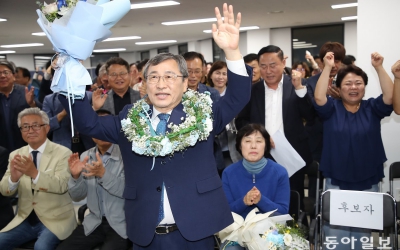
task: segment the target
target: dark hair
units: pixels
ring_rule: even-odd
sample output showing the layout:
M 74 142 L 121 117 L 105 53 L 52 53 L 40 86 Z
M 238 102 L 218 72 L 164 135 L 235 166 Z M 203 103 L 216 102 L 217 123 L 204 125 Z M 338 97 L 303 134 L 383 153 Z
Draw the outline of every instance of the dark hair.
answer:
M 96 76 L 99 76 L 99 71 L 101 67 L 103 64 L 102 63 L 98 63 L 96 67 L 95 72 Z
M 246 64 L 251 62 L 255 60 L 258 62 L 258 55 L 254 53 L 251 53 L 243 57 L 244 61 Z
M 185 60 L 181 55 L 177 55 L 170 53 L 159 53 L 159 54 L 149 60 L 146 64 L 143 70 L 143 74 L 144 78 L 147 78 L 148 74 L 148 69 L 149 71 L 150 66 L 155 66 L 160 64 L 168 60 L 173 60 L 176 62 L 180 72 L 183 77 L 183 80 L 188 77 L 187 65 Z
M 129 66 L 130 67 L 132 67 L 134 64 L 136 67 L 137 63 L 135 62 L 134 63 L 130 63 Z
M 111 112 L 108 110 L 104 109 L 100 109 L 94 112 L 98 113 L 96 114 L 99 115 L 111 115 Z
M 346 55 L 344 59 L 343 60 L 343 64 L 348 65 L 353 64 L 356 60 L 356 58 L 354 56 L 350 55 Z
M 125 60 L 119 57 L 111 57 L 106 63 L 106 70 L 108 74 L 108 70 L 110 66 L 116 64 L 120 65 L 125 66 L 125 67 L 129 73 L 130 70 L 129 63 Z
M 23 78 L 28 77 L 29 81 L 31 79 L 31 75 L 28 69 L 21 67 L 17 67 L 16 70 L 16 72 L 22 71 L 22 76 L 25 77 Z
M 13 64 L 11 62 L 7 61 L 0 61 L 0 65 L 3 65 L 7 67 L 12 73 L 13 74 L 15 74 L 15 68 Z
M 51 65 L 52 60 L 49 60 L 45 65 L 45 70 L 47 70 Z M 51 67 L 51 75 L 54 76 L 55 70 L 54 71 L 53 67 Z
M 197 52 L 191 51 L 192 52 L 187 52 L 182 55 L 183 57 L 186 61 L 190 61 L 195 59 L 197 58 L 201 60 L 202 64 L 202 65 L 206 64 L 206 62 L 202 54 L 201 54 Z
M 278 56 L 281 61 L 283 61 L 284 57 L 283 51 L 277 46 L 273 45 L 268 45 L 270 46 L 263 47 L 258 53 L 258 60 L 257 58 L 258 62 L 261 56 L 262 55 L 266 53 L 277 53 Z
M 313 60 L 320 59 L 319 55 L 316 55 L 312 57 L 315 59 Z
M 238 132 L 236 138 L 236 149 L 242 156 L 241 145 L 241 144 L 243 137 L 250 135 L 258 131 L 264 137 L 265 143 L 265 148 L 264 155 L 270 154 L 269 153 L 271 149 L 270 135 L 269 134 L 266 130 L 264 126 L 260 124 L 252 123 L 253 124 L 248 124 L 241 128 Z
M 214 83 L 212 81 L 211 76 L 214 71 L 224 68 L 224 67 L 227 68 L 227 66 L 226 62 L 222 61 L 217 61 L 213 63 L 212 67 L 211 67 L 207 76 L 208 84 L 212 87 L 214 87 Z M 226 84 L 227 86 L 227 83 Z
M 342 62 L 345 57 L 346 51 L 343 45 L 337 42 L 325 42 L 327 43 L 323 44 L 321 48 L 319 53 L 319 57 L 320 57 L 322 61 L 327 52 L 333 52 L 335 60 L 338 60 Z
M 303 69 L 304 67 L 305 73 L 306 71 L 305 78 L 307 78 L 311 76 L 311 74 L 310 69 L 306 62 L 302 62 L 298 61 L 299 62 L 295 62 L 292 67 L 292 70 L 296 70 L 298 66 L 298 65 L 302 65 Z
M 142 71 L 144 66 L 146 65 L 149 60 L 150 59 L 145 59 L 143 60 L 136 64 L 136 65 L 138 72 L 141 72 Z
M 341 84 L 344 78 L 347 74 L 352 73 L 358 76 L 361 76 L 364 82 L 365 86 L 367 85 L 368 81 L 368 77 L 366 73 L 360 68 L 356 66 L 351 64 L 352 65 L 348 65 L 342 68 L 338 71 L 336 82 L 336 85 L 339 89 L 341 86 Z

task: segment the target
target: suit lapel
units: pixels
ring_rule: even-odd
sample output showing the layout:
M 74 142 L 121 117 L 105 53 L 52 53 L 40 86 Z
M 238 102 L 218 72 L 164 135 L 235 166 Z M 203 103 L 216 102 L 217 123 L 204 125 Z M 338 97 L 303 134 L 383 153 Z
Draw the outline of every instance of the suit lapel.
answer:
M 179 103 L 173 110 L 171 114 L 170 118 L 168 122 L 168 124 L 172 122 L 173 124 L 178 125 L 182 123 L 184 121 L 186 117 L 186 113 L 183 111 L 183 107 L 182 103 Z M 167 126 L 167 131 L 170 132 L 171 132 L 169 128 Z M 182 117 L 183 119 L 183 120 L 181 119 Z
M 259 110 L 259 115 L 260 115 L 263 126 L 265 126 L 265 89 L 264 82 L 263 80 L 261 81 L 255 85 L 253 89 L 256 102 L 257 109 Z
M 53 144 L 51 141 L 47 140 L 47 143 L 44 151 L 42 155 L 40 160 L 39 167 L 38 169 L 43 172 L 45 172 L 49 166 L 53 149 Z
M 286 75 L 284 75 L 283 84 L 282 89 L 283 87 L 282 94 L 282 116 L 283 124 L 285 124 L 285 120 L 289 106 L 288 106 L 290 102 L 289 101 L 292 89 L 292 84 L 288 76 Z

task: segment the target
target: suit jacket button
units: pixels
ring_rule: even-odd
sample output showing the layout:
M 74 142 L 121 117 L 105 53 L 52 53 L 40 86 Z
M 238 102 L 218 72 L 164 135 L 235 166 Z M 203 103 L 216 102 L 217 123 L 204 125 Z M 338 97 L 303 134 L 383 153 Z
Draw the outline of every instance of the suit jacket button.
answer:
M 161 187 L 160 186 L 156 188 L 157 192 L 161 192 Z
M 166 161 L 162 160 L 164 161 L 161 161 L 162 166 L 163 165 L 166 164 Z

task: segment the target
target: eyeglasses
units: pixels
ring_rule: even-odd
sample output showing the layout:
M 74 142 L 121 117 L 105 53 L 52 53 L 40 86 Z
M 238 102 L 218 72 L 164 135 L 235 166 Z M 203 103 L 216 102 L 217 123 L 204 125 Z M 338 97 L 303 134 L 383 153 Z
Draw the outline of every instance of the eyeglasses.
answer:
M 30 129 L 31 127 L 33 131 L 39 131 L 43 125 L 44 126 L 48 124 L 34 124 L 32 125 L 24 125 L 20 127 L 20 130 L 23 132 L 28 132 Z
M 159 83 L 161 77 L 162 79 L 163 77 L 164 82 L 168 84 L 172 84 L 176 82 L 177 77 L 181 77 L 183 78 L 186 76 L 180 75 L 181 76 L 174 74 L 166 74 L 163 76 L 153 75 L 149 75 L 146 77 L 147 81 L 147 83 L 151 84 L 155 84 Z
M 301 69 L 296 68 L 295 70 L 301 72 L 305 71 L 305 69 L 303 68 L 299 68 Z
M 112 79 L 116 79 L 119 75 L 121 78 L 125 78 L 128 74 L 130 72 L 120 72 L 119 74 L 115 73 L 109 74 L 107 75 Z
M 8 70 L 3 70 L 5 71 L 0 71 L 0 76 L 3 75 L 7 77 L 7 76 L 12 75 L 12 71 Z
M 202 70 L 188 70 L 188 74 L 190 75 L 193 74 L 197 75 L 202 73 Z

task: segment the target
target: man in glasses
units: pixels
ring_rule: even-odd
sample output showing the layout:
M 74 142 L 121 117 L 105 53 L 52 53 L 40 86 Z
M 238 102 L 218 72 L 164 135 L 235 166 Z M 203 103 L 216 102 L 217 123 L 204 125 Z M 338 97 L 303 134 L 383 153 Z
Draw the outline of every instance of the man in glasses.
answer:
M 239 49 L 239 31 L 241 15 L 235 20 L 232 6 L 223 5 L 224 21 L 217 7 L 216 9 L 217 25 L 213 24 L 213 37 L 217 44 L 225 52 L 228 70 L 229 86 L 224 97 L 217 102 L 212 103 L 213 129 L 204 141 L 196 141 L 193 146 L 185 146 L 182 152 L 178 150 L 165 156 L 153 156 L 132 152 L 132 144 L 121 130 L 121 120 L 125 119 L 133 105 L 126 106 L 118 116 L 107 116 L 99 117 L 92 109 L 87 98 L 76 100 L 72 107 L 75 125 L 81 132 L 102 140 L 118 144 L 121 150 L 125 171 L 125 187 L 123 196 L 125 200 L 125 210 L 128 238 L 134 242 L 133 250 L 180 249 L 213 250 L 214 242 L 213 235 L 232 223 L 233 219 L 222 186 L 213 156 L 213 143 L 215 135 L 221 132 L 250 99 L 252 69 L 246 67 Z M 189 74 L 185 59 L 181 56 L 168 53 L 162 53 L 149 60 L 144 69 L 147 93 L 152 105 L 143 105 L 150 114 L 141 120 L 144 126 L 153 128 L 158 136 L 171 136 L 170 123 L 179 126 L 188 118 L 184 106 L 193 104 L 182 102 L 183 93 L 187 91 Z M 69 102 L 65 97 L 59 99 L 67 110 Z M 140 147 L 145 150 L 155 150 L 144 143 Z M 178 131 L 187 135 L 183 128 Z
M 68 161 L 71 151 L 65 147 L 47 140 L 47 134 L 49 130 L 49 119 L 46 113 L 38 108 L 26 108 L 18 114 L 18 125 L 23 139 L 28 145 L 13 151 L 10 155 L 8 169 L 0 183 L 0 192 L 5 196 L 10 196 L 18 194 L 18 212 L 14 218 L 0 233 L 0 249 L 4 250 L 13 249 L 24 243 L 37 238 L 35 249 L 49 250 L 54 249 L 59 243 L 70 235 L 77 225 L 72 201 L 67 191 L 69 176 Z
M 101 109 L 108 110 L 112 114 L 117 116 L 124 106 L 136 102 L 140 97 L 139 92 L 132 89 L 130 86 L 131 79 L 129 63 L 123 59 L 119 57 L 113 57 L 108 60 L 105 65 L 108 77 L 108 83 L 111 89 L 106 95 L 101 89 L 94 91 L 92 99 L 93 103 L 93 108 L 96 110 Z
M 0 139 L 0 146 L 2 146 L 9 150 L 9 152 L 26 145 L 17 126 L 17 114 L 26 108 L 32 107 L 41 106 L 39 102 L 35 101 L 34 96 L 34 88 L 28 89 L 28 88 L 15 83 L 15 67 L 9 61 L 1 61 L 0 64 Z

